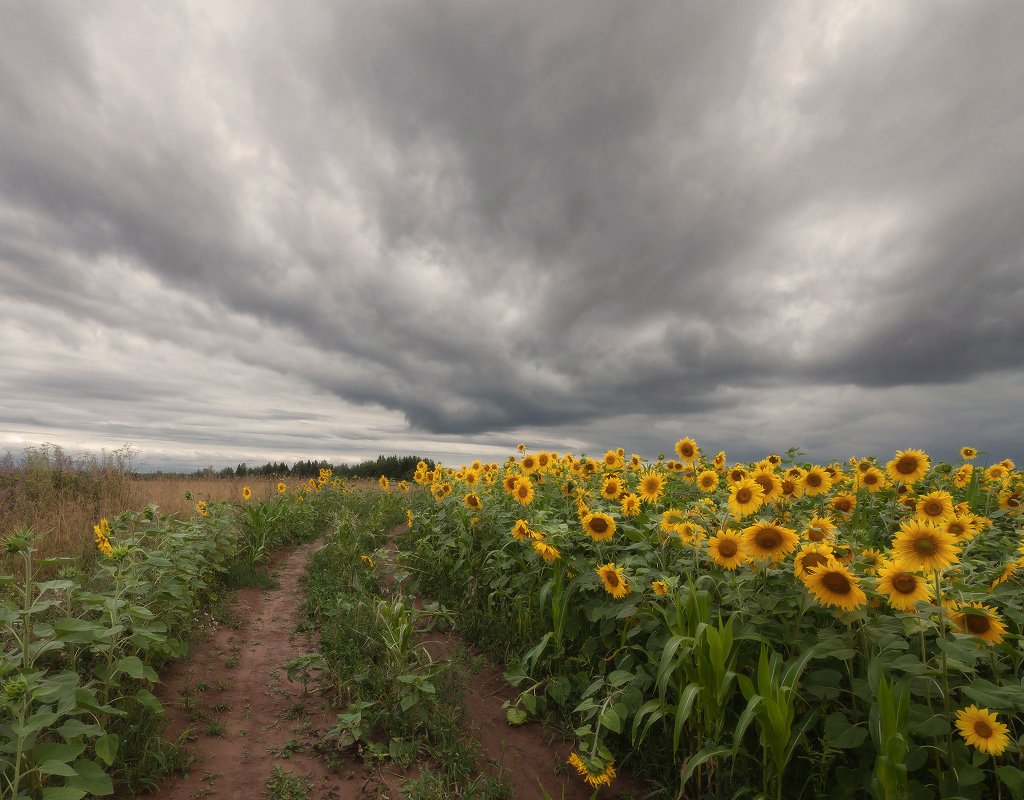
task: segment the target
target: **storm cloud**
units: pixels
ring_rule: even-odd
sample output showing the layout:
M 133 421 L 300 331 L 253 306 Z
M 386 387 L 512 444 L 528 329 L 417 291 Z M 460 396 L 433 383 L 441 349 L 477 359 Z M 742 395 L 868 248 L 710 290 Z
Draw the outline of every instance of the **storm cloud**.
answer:
M 620 445 L 653 457 L 685 435 L 741 459 L 798 446 L 819 460 L 923 446 L 946 458 L 963 443 L 1024 460 L 1019 398 L 1024 382 L 1024 58 L 1024 15 L 1002 3 L 699 3 L 229 2 L 165 4 L 25 2 L 0 8 L 0 447 L 45 440 L 94 448 L 132 440 L 155 466 L 318 457 L 353 459 L 411 451 L 448 460 L 506 454 L 516 443 L 593 452 Z

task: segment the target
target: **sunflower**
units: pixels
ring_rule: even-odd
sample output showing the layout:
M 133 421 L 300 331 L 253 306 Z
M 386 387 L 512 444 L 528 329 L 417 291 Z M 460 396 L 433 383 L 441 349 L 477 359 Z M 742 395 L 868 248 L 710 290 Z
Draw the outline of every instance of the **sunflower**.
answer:
M 696 443 L 688 437 L 676 442 L 675 450 L 684 464 L 690 464 L 696 462 L 700 456 L 700 450 Z
M 999 722 L 996 715 L 987 709 L 980 709 L 974 704 L 956 713 L 956 721 L 957 727 L 968 745 L 972 745 L 981 752 L 997 756 L 1002 754 L 1010 741 L 1007 725 Z
M 802 476 L 802 484 L 805 496 L 812 497 L 828 492 L 831 488 L 833 481 L 831 474 L 821 467 L 815 465 L 808 469 Z
M 538 469 L 541 471 L 546 471 L 552 466 L 552 455 L 546 451 L 542 451 L 536 455 Z
M 660 580 L 652 581 L 652 588 L 655 594 L 660 596 L 667 595 L 670 591 L 667 582 Z
M 750 477 L 750 475 L 747 469 L 740 465 L 735 465 L 727 474 L 727 481 L 730 486 Z
M 1014 578 L 1024 565 L 1024 558 L 1006 564 L 1001 575 L 994 580 L 989 591 L 994 592 L 997 586 Z
M 657 502 L 661 496 L 665 481 L 665 477 L 661 473 L 651 470 L 641 473 L 638 492 L 641 499 L 646 502 Z
M 639 496 L 633 493 L 629 492 L 620 497 L 620 506 L 623 516 L 628 517 L 632 517 L 637 516 L 640 510 L 641 504 Z
M 953 536 L 933 525 L 912 520 L 901 524 L 899 532 L 893 542 L 893 560 L 910 569 L 937 570 L 944 569 L 955 563 L 959 563 L 958 550 L 959 544 Z
M 366 555 L 361 555 L 360 558 L 364 563 L 368 564 L 371 569 L 374 568 L 374 563 L 370 557 Z
M 471 468 L 466 471 L 463 480 L 468 486 L 473 487 L 480 481 L 480 473 L 478 469 Z
M 978 527 L 974 520 L 973 515 L 956 515 L 944 523 L 940 526 L 943 531 L 955 537 L 957 541 L 968 541 L 977 533 Z
M 452 487 L 450 482 L 445 481 L 443 482 L 433 484 L 431 488 L 432 493 L 436 501 L 441 501 L 451 493 Z
M 617 499 L 622 492 L 624 487 L 620 478 L 614 474 L 606 478 L 603 484 L 601 492 L 602 496 L 608 499 Z
M 513 495 L 515 492 L 515 484 L 523 476 L 520 474 L 515 472 L 511 472 L 506 474 L 502 481 L 502 484 L 505 490 L 509 495 Z
M 744 542 L 748 550 L 753 558 L 759 560 L 769 559 L 777 561 L 796 548 L 799 538 L 793 530 L 777 524 L 760 521 L 742 530 Z
M 413 524 L 414 518 L 412 511 L 409 509 L 406 510 L 407 525 L 411 528 Z
M 522 472 L 527 475 L 534 472 L 539 468 L 537 457 L 531 454 L 526 454 L 519 462 L 519 467 Z
M 382 489 L 387 490 L 389 489 L 389 481 L 387 477 L 383 475 L 381 475 L 379 480 L 379 484 Z
M 968 464 L 964 464 L 958 469 L 953 478 L 953 483 L 956 488 L 965 488 L 971 480 L 974 469 L 972 465 Z
M 702 540 L 705 536 L 705 531 L 703 527 L 687 520 L 675 525 L 675 531 L 678 535 L 684 544 L 693 545 Z
M 961 456 L 964 460 L 973 460 L 978 454 L 978 450 L 970 446 L 961 448 L 960 452 Z
M 1005 490 L 1000 492 L 998 498 L 999 508 L 1006 510 L 1014 514 L 1020 514 L 1022 507 L 1022 499 L 1024 499 L 1024 487 L 1016 486 L 1011 490 Z
M 572 753 L 567 762 L 571 766 L 575 767 L 580 776 L 593 788 L 598 789 L 603 785 L 610 786 L 616 775 L 612 760 L 606 763 L 600 762 L 583 761 L 576 753 Z
M 801 546 L 794 559 L 794 573 L 799 579 L 809 572 L 826 565 L 829 560 L 835 560 L 835 554 L 831 546 L 827 544 L 808 543 Z
M 975 602 L 965 606 L 961 606 L 952 617 L 952 621 L 962 633 L 971 635 L 991 644 L 998 644 L 1003 641 L 1007 626 L 999 619 L 998 609 Z
M 464 496 L 464 503 L 466 507 L 472 510 L 480 510 L 483 506 L 481 499 L 475 492 L 470 492 Z
M 856 506 L 856 496 L 851 494 L 844 494 L 833 497 L 831 504 L 832 508 L 843 514 L 851 514 Z
M 744 478 L 732 486 L 728 503 L 730 512 L 737 519 L 756 512 L 764 504 L 764 492 L 761 486 L 750 478 Z
M 783 477 L 780 482 L 781 496 L 783 500 L 795 500 L 800 498 L 803 493 L 803 488 L 799 480 L 788 477 Z
M 916 504 L 917 520 L 921 522 L 941 523 L 954 516 L 953 503 L 953 498 L 947 491 L 936 490 L 919 498 Z
M 764 467 L 760 467 L 751 475 L 751 479 L 762 488 L 764 495 L 764 502 L 771 502 L 782 495 L 781 479 L 775 474 L 773 469 Z
M 867 548 L 861 551 L 860 556 L 864 563 L 864 572 L 869 575 L 875 575 L 882 564 L 883 557 L 881 552 L 874 548 Z
M 918 601 L 933 602 L 933 593 L 925 579 L 917 574 L 903 570 L 898 564 L 889 561 L 879 569 L 877 588 L 879 592 L 886 595 L 889 605 L 898 610 L 909 613 L 913 612 Z
M 718 486 L 719 477 L 717 472 L 713 470 L 704 470 L 697 476 L 696 483 L 700 491 L 706 493 L 712 493 Z
M 547 544 L 541 540 L 533 540 L 533 548 L 541 555 L 544 560 L 549 562 L 552 561 L 557 560 L 561 557 L 559 551 L 555 548 Z
M 885 484 L 885 476 L 882 471 L 873 466 L 862 472 L 858 471 L 857 474 L 856 484 L 857 488 L 865 488 L 872 493 L 877 492 L 884 488 Z
M 722 470 L 726 463 L 727 459 L 726 455 L 724 451 L 720 451 L 714 458 L 712 463 L 714 467 L 718 470 Z
M 530 478 L 523 476 L 517 479 L 513 493 L 514 498 L 522 505 L 528 505 L 534 500 L 534 491 L 533 484 Z
M 724 530 L 708 540 L 708 546 L 711 557 L 718 566 L 724 569 L 733 570 L 749 560 L 748 553 L 742 537 L 738 532 Z
M 278 493 L 284 493 L 287 491 L 287 487 L 285 483 L 280 481 L 277 485 L 277 489 Z
M 604 456 L 603 461 L 603 465 L 606 470 L 613 470 L 622 468 L 624 465 L 624 461 L 622 455 L 616 450 L 608 450 Z
M 243 497 L 247 502 L 251 498 L 252 494 L 250 487 L 244 486 L 242 492 Z
M 812 542 L 822 542 L 834 537 L 835 533 L 835 524 L 827 517 L 819 517 L 816 513 L 809 522 L 807 527 L 803 533 L 803 537 Z
M 602 580 L 606 591 L 618 599 L 620 599 L 632 591 L 628 585 L 628 581 L 622 576 L 623 567 L 616 568 L 615 563 L 611 562 L 598 568 L 595 570 Z
M 924 451 L 909 449 L 905 451 L 898 451 L 894 459 L 887 463 L 887 475 L 891 481 L 906 484 L 913 484 L 922 479 L 928 473 L 930 461 Z
M 865 593 L 859 586 L 859 579 L 853 576 L 846 567 L 833 559 L 825 565 L 811 572 L 803 579 L 805 584 L 822 605 L 838 607 L 846 611 L 851 611 L 865 604 L 867 600 Z
M 591 537 L 594 541 L 599 542 L 610 541 L 616 529 L 616 525 L 613 519 L 609 515 L 599 512 L 597 513 L 590 513 L 583 518 L 582 523 L 584 529 Z
M 774 467 L 778 467 L 782 462 L 782 457 L 776 454 L 769 454 L 765 460 Z
M 636 470 L 642 468 L 642 460 L 640 456 L 636 454 L 632 454 L 630 459 L 627 465 L 629 469 Z
M 517 539 L 521 541 L 529 539 L 531 532 L 527 521 L 519 519 L 511 529 L 511 534 Z
M 673 506 L 663 513 L 660 522 L 660 527 L 662 531 L 669 532 L 675 532 L 678 525 L 684 522 L 686 517 L 684 513 Z

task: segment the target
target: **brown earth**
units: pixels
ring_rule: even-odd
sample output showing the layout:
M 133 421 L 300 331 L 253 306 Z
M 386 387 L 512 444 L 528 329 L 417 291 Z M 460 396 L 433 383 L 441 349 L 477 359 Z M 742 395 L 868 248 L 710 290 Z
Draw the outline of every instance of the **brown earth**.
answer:
M 199 757 L 187 776 L 175 776 L 144 797 L 148 800 L 190 800 L 209 797 L 227 800 L 259 799 L 275 766 L 308 778 L 313 787 L 309 800 L 355 800 L 397 798 L 403 778 L 416 775 L 387 762 L 370 768 L 350 751 L 339 755 L 332 766 L 314 748 L 333 725 L 337 713 L 312 685 L 304 698 L 300 684 L 288 682 L 285 663 L 300 654 L 316 652 L 315 637 L 299 632 L 301 595 L 299 583 L 314 543 L 282 553 L 276 567 L 280 588 L 269 592 L 251 588 L 238 593 L 231 611 L 232 625 L 211 625 L 209 639 L 191 656 L 166 670 L 159 695 L 171 718 L 166 738 L 172 741 L 191 727 Z M 516 696 L 499 669 L 489 666 L 475 674 L 464 698 L 471 726 L 489 757 L 509 771 L 515 798 L 543 798 L 542 785 L 553 799 L 586 800 L 594 791 L 564 767 L 572 744 L 554 739 L 550 731 L 535 721 L 519 727 L 508 726 L 502 704 Z M 626 775 L 620 775 L 611 788 L 603 788 L 597 797 L 643 796 L 646 792 Z M 433 657 L 448 655 L 461 644 L 454 634 L 434 634 L 423 641 Z

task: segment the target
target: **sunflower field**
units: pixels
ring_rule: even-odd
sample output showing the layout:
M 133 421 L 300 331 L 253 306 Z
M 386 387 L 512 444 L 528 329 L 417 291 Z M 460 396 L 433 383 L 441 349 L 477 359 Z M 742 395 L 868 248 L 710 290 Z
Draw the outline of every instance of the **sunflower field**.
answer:
M 889 461 L 866 457 L 825 465 L 806 463 L 796 449 L 752 463 L 728 464 L 724 452 L 709 459 L 691 438 L 683 438 L 671 458 L 649 462 L 618 449 L 597 458 L 520 450 L 505 463 L 417 469 L 421 493 L 410 493 L 409 530 L 400 540 L 406 567 L 423 588 L 457 613 L 463 632 L 505 657 L 519 699 L 506 710 L 513 725 L 535 717 L 564 720 L 578 744 L 568 764 L 596 789 L 612 784 L 624 764 L 662 788 L 665 797 L 1024 798 L 1024 705 L 1022 475 L 1010 461 L 974 467 L 981 454 L 965 446 L 957 463 L 937 463 L 921 450 L 900 450 Z

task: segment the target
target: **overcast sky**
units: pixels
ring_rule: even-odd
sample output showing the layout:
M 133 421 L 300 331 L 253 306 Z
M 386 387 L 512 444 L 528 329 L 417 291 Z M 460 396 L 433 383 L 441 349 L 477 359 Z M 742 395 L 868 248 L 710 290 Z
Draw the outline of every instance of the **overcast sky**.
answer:
M 517 445 L 598 454 L 617 446 L 654 458 L 684 436 L 739 461 L 799 446 L 814 460 L 892 453 L 912 446 L 947 460 L 964 444 L 1024 463 L 1024 9 L 1001 1 L 756 2 L 299 2 L 24 2 L 0 4 L 0 452 L 43 442 L 94 452 L 132 442 L 144 468 L 191 468 L 316 458 L 350 462 L 392 453 L 428 455 L 449 464 L 502 459 Z

